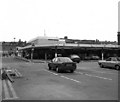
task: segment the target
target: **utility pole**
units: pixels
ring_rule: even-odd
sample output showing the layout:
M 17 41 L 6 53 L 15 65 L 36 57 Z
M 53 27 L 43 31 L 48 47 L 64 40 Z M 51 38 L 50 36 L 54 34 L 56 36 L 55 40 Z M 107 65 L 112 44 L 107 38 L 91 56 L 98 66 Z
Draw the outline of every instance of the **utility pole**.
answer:
M 44 38 L 46 35 L 45 29 L 44 28 Z
M 15 41 L 16 37 L 15 39 L 14 37 L 14 43 Z
M 31 62 L 33 59 L 34 51 L 34 47 L 35 47 L 34 43 L 30 46 L 32 46 L 31 51 Z

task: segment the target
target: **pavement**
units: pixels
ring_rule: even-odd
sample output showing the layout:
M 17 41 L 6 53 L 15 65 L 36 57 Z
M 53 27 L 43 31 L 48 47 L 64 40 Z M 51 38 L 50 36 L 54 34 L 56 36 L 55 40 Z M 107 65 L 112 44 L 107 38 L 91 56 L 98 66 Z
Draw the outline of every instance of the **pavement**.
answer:
M 77 65 L 77 70 L 73 73 L 66 72 L 60 73 L 58 73 L 54 71 L 48 70 L 48 68 L 47 63 L 32 63 L 28 61 L 21 60 L 17 58 L 3 58 L 3 67 L 5 66 L 7 67 L 14 68 L 23 76 L 18 78 L 14 78 L 14 83 L 10 83 L 9 81 L 4 81 L 3 87 L 3 99 L 5 100 L 9 99 L 18 100 L 118 100 L 118 71 L 116 70 L 100 68 L 97 63 L 98 62 L 82 62 L 78 64 Z
M 15 58 L 20 59 L 27 62 L 40 63 L 45 63 L 49 62 L 49 60 L 45 61 L 47 60 L 42 60 L 32 59 L 34 60 L 23 58 L 24 57 L 15 56 Z

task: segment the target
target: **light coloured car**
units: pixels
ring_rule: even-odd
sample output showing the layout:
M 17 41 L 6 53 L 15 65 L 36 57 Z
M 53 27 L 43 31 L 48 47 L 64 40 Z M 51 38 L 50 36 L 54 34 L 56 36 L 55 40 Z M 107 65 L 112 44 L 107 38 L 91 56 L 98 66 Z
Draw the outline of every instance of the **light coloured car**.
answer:
M 98 63 L 102 69 L 104 67 L 114 68 L 118 70 L 120 69 L 120 57 L 110 57 L 105 60 L 99 60 Z

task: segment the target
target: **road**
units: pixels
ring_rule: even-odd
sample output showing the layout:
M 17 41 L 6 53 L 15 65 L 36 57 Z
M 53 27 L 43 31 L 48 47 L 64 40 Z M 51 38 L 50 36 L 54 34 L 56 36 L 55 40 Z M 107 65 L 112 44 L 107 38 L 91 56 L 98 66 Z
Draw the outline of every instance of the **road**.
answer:
M 97 62 L 80 62 L 77 66 L 77 70 L 73 73 L 66 73 L 68 72 L 61 73 L 57 73 L 54 71 L 49 71 L 48 68 L 47 63 L 38 63 L 26 62 L 19 59 L 11 58 L 3 58 L 2 63 L 2 67 L 12 68 L 16 70 L 18 74 L 19 77 L 14 78 L 14 82 L 12 84 L 9 80 L 4 81 L 2 86 L 3 88 L 2 96 L 3 100 L 11 99 L 20 100 L 118 100 L 118 72 L 117 70 L 101 68 L 98 66 Z

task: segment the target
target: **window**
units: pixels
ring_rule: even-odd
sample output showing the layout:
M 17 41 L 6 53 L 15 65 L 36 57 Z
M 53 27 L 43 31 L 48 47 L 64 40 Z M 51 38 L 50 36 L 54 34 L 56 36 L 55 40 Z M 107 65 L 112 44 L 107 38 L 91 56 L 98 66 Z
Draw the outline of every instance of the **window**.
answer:
M 110 59 L 113 61 L 117 61 L 117 59 L 115 58 Z
M 109 59 L 106 59 L 106 61 L 111 61 L 111 58 L 107 58 Z

